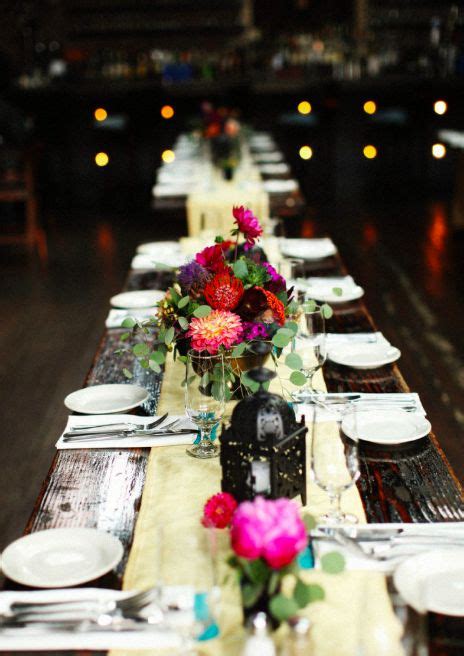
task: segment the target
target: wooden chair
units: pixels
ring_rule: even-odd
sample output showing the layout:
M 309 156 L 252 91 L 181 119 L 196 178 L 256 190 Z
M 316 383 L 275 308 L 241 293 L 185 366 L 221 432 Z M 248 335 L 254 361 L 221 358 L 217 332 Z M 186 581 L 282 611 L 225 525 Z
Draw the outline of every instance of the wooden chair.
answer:
M 6 233 L 0 223 L 0 244 L 23 244 L 32 252 L 36 247 L 41 259 L 45 259 L 47 255 L 47 244 L 44 230 L 40 226 L 38 218 L 38 202 L 35 185 L 35 152 L 28 150 L 22 155 L 22 165 L 0 172 L 0 203 L 7 203 L 11 204 L 22 203 L 25 209 L 24 230 Z

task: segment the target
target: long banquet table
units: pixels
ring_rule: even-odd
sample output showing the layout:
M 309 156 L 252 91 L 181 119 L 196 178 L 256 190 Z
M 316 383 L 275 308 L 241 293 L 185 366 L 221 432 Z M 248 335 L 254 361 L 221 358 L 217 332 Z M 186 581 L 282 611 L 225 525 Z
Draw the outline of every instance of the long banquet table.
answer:
M 131 547 L 140 507 L 150 449 L 146 448 L 65 450 L 57 451 L 26 527 L 25 533 L 58 527 L 93 527 L 115 534 L 124 545 L 124 557 L 114 573 L 104 577 L 91 585 L 120 588 Z M 446 458 L 435 435 L 431 435 L 391 451 L 373 444 L 363 446 L 360 454 L 361 474 L 357 484 L 368 522 L 435 522 L 464 520 L 464 500 L 463 491 Z M 150 415 L 156 414 L 164 373 L 147 372 L 136 364 L 130 354 L 118 359 L 114 353 L 120 345 L 119 338 L 124 329 L 105 329 L 84 385 L 127 382 L 122 372 L 124 366 L 133 371 L 133 383 L 143 385 L 149 392 L 149 399 L 136 413 Z M 324 367 L 324 377 L 328 390 L 334 392 L 405 392 L 409 389 L 396 364 L 369 370 L 355 370 L 327 362 Z M 363 300 L 335 305 L 334 314 L 327 327 L 330 332 L 350 333 L 377 330 Z M 435 615 L 431 629 L 432 655 L 464 654 L 463 622 Z M 130 270 L 123 290 L 164 289 L 171 283 L 172 273 L 147 270 Z M 307 263 L 307 274 L 318 276 L 346 275 L 347 270 L 340 256 L 336 255 L 317 262 Z M 281 197 L 271 200 L 271 211 L 285 206 L 294 207 L 295 199 L 288 205 Z M 298 192 L 298 205 L 304 201 Z M 7 582 L 9 588 L 20 587 Z
M 141 500 L 149 449 L 95 450 L 66 450 L 57 452 L 26 527 L 25 533 L 56 527 L 82 526 L 99 528 L 118 536 L 124 545 L 125 556 L 114 575 L 104 577 L 98 584 L 119 588 L 130 549 Z M 362 473 L 358 485 L 368 522 L 426 522 L 464 520 L 464 502 L 462 490 L 435 436 L 432 432 L 429 436 L 393 452 L 374 445 L 364 448 L 361 454 Z M 329 391 L 398 392 L 408 391 L 407 385 L 396 365 L 368 371 L 348 369 L 327 362 L 323 370 Z M 134 364 L 129 356 L 125 362 L 115 356 L 121 329 L 105 330 L 84 385 L 124 382 L 123 365 L 133 368 Z M 359 301 L 337 305 L 329 329 L 334 332 L 355 332 L 375 330 L 375 325 L 363 302 Z M 164 289 L 169 282 L 169 274 L 150 271 L 131 271 L 126 279 L 125 290 Z M 164 374 L 147 373 L 135 366 L 133 382 L 149 388 L 150 396 L 142 411 L 147 414 L 155 413 Z M 434 631 L 438 641 L 436 654 L 462 654 L 462 642 L 453 643 L 449 634 L 451 619 L 439 618 Z M 338 254 L 321 263 L 308 264 L 308 273 L 316 275 L 337 275 L 347 273 L 344 265 Z

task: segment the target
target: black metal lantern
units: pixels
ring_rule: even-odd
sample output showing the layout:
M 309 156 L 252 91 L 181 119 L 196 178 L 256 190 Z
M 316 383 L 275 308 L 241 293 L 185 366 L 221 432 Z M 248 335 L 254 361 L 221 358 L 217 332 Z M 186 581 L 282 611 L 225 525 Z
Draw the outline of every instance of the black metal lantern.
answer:
M 294 410 L 282 397 L 263 390 L 263 384 L 274 377 L 275 373 L 263 367 L 259 367 L 248 372 L 249 377 L 261 385 L 256 393 L 241 400 L 233 410 L 230 427 L 223 430 L 220 438 L 221 448 L 220 459 L 222 470 L 222 490 L 231 494 L 239 501 L 251 499 L 258 495 L 270 498 L 286 497 L 291 498 L 301 494 L 302 504 L 306 505 L 306 429 L 303 418 L 301 424 L 296 421 Z

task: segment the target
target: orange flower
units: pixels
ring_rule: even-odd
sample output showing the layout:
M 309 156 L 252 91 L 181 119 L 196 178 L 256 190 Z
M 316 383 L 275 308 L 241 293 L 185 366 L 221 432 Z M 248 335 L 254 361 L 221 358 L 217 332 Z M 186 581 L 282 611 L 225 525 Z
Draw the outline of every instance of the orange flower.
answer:
M 266 296 L 268 306 L 271 311 L 275 321 L 281 326 L 285 324 L 285 308 L 282 302 L 270 291 L 264 289 L 258 286 L 257 289 L 261 290 Z
M 206 285 L 204 289 L 204 296 L 208 303 L 213 309 L 228 310 L 233 310 L 239 304 L 244 292 L 243 282 L 228 272 L 217 273 Z

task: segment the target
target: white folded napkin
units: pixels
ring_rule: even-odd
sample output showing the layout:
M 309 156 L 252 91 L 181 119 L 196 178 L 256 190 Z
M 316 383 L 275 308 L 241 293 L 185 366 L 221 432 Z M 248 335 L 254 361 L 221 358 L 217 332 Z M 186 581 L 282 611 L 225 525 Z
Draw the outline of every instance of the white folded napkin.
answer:
M 276 163 L 260 164 L 258 168 L 259 168 L 260 172 L 264 174 L 271 175 L 285 174 L 289 172 L 290 168 L 288 164 L 284 162 Z
M 279 244 L 282 255 L 289 257 L 301 258 L 310 260 L 317 259 L 321 259 L 335 254 L 337 250 L 334 244 L 330 238 L 316 238 L 314 239 L 281 239 Z
M 163 185 L 157 184 L 153 186 L 152 192 L 153 196 L 158 197 L 170 197 L 185 196 L 189 194 L 193 189 L 195 185 L 187 184 L 167 184 Z
M 336 346 L 343 344 L 381 343 L 390 344 L 390 343 L 379 330 L 375 332 L 347 333 L 326 333 L 326 339 L 327 347 Z
M 256 153 L 253 156 L 254 162 L 261 163 L 280 162 L 284 160 L 283 154 L 279 151 L 270 151 L 272 152 Z
M 132 317 L 138 321 L 144 321 L 157 315 L 157 308 L 151 307 L 152 308 L 136 309 L 111 309 L 105 321 L 106 328 L 121 328 L 123 320 L 129 317 Z
M 355 402 L 356 407 L 364 410 L 371 409 L 385 409 L 400 410 L 403 406 L 415 405 L 417 409 L 410 414 L 425 416 L 426 412 L 417 393 L 359 393 L 361 399 Z M 340 420 L 347 408 L 346 404 L 337 405 L 332 402 L 330 406 L 327 410 L 317 405 L 317 423 L 327 421 Z M 307 424 L 312 421 L 315 404 L 293 403 L 293 407 L 298 421 L 303 415 Z M 321 401 L 326 395 L 329 400 L 332 396 L 338 399 L 344 397 L 348 397 L 357 392 L 341 393 L 330 393 L 326 394 L 321 391 Z M 382 405 L 382 401 L 387 402 L 392 398 L 396 403 L 386 404 Z
M 140 244 L 137 248 L 137 253 L 142 254 L 149 255 L 153 257 L 164 253 L 175 254 L 180 254 L 182 253 L 179 242 L 175 241 L 156 241 Z
M 298 289 L 305 291 L 309 296 L 319 300 L 331 303 L 341 303 L 358 298 L 364 294 L 363 289 L 357 285 L 351 276 L 342 276 L 340 277 L 320 277 L 298 278 L 295 283 Z M 342 293 L 338 295 L 333 292 L 334 288 L 340 289 Z
M 135 270 L 152 270 L 170 268 L 177 268 L 186 262 L 186 255 L 172 252 L 171 253 L 151 255 L 143 254 L 137 254 L 133 259 L 131 263 L 131 268 Z
M 390 548 L 388 540 L 360 540 L 361 546 L 366 549 L 373 548 L 377 554 L 395 554 L 395 558 L 382 561 L 373 559 L 358 553 L 353 547 L 345 547 L 334 541 L 325 538 L 317 539 L 318 532 L 317 528 L 313 533 L 313 545 L 317 567 L 321 557 L 326 553 L 333 551 L 337 551 L 345 556 L 346 570 L 375 570 L 390 573 L 405 559 L 418 553 L 438 548 L 445 548 L 456 549 L 457 544 L 451 545 L 435 540 L 435 536 L 455 538 L 462 539 L 464 547 L 464 522 L 439 522 L 435 523 L 395 523 L 347 525 L 342 527 L 348 535 L 355 537 L 360 530 L 359 537 L 368 537 L 371 532 L 381 532 L 388 535 L 398 529 L 402 529 L 402 535 L 407 536 L 404 541 L 400 538 L 396 541 L 394 546 Z
M 156 644 L 156 648 L 179 649 L 182 643 L 181 636 L 173 630 L 159 626 L 141 623 L 140 628 L 128 631 L 118 631 L 96 626 L 82 631 L 62 630 L 32 626 L 13 628 L 2 628 L 0 635 L 0 648 L 1 652 L 10 650 L 19 651 L 91 650 L 128 649 L 152 649 Z M 92 588 L 76 588 L 70 589 L 31 591 L 9 591 L 0 593 L 0 614 L 8 613 L 11 604 L 17 602 L 33 603 L 88 600 L 103 603 L 127 597 L 131 592 Z M 188 621 L 193 621 L 191 612 Z
M 176 425 L 174 429 L 192 428 L 192 434 L 157 436 L 144 436 L 121 438 L 120 437 L 72 442 L 65 442 L 62 434 L 56 443 L 56 448 L 60 450 L 72 449 L 119 448 L 133 448 L 167 446 L 184 445 L 191 445 L 196 438 L 197 430 L 187 416 L 180 417 L 172 415 L 170 419 L 183 419 L 180 423 Z M 127 423 L 148 424 L 154 421 L 156 417 L 146 417 L 124 414 L 108 414 L 110 415 L 86 416 L 78 416 L 70 415 L 63 433 L 69 432 L 73 428 L 84 426 L 120 423 Z M 104 431 L 104 427 L 95 430 Z
M 267 180 L 262 183 L 264 189 L 269 193 L 280 193 L 289 192 L 297 190 L 299 186 L 297 181 L 293 179 L 288 179 L 280 180 Z

